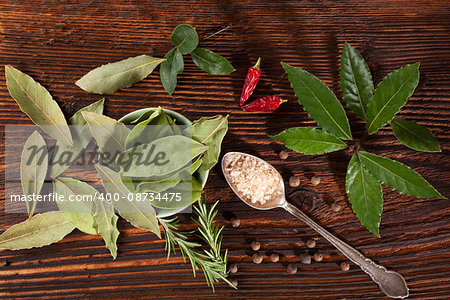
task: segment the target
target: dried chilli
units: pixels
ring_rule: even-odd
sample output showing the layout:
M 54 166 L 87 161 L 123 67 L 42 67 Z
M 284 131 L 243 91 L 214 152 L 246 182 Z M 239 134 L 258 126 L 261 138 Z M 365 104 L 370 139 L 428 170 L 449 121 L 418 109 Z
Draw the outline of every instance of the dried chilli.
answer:
M 242 107 L 246 100 L 250 97 L 254 90 L 259 80 L 261 75 L 260 64 L 261 59 L 259 57 L 257 62 L 253 67 L 249 68 L 244 84 L 240 100 L 240 107 L 241 105 Z
M 272 111 L 278 108 L 280 104 L 286 102 L 287 100 L 280 99 L 280 97 L 276 95 L 267 95 L 263 97 L 253 101 L 241 107 L 243 111 L 252 112 Z

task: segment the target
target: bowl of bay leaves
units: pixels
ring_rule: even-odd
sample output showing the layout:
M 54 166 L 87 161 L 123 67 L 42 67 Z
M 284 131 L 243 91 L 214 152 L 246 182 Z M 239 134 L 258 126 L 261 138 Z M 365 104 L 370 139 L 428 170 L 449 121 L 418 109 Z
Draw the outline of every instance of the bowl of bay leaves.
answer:
M 175 111 L 159 108 L 146 108 L 134 111 L 122 117 L 119 121 L 126 125 L 133 126 L 126 143 L 137 145 L 163 139 L 166 146 L 170 148 L 169 142 L 190 137 L 193 143 L 206 145 L 206 150 L 197 155 L 193 154 L 191 163 L 185 168 L 180 168 L 179 172 L 172 173 L 168 176 L 150 180 L 134 177 L 123 176 L 122 179 L 130 191 L 136 194 L 145 194 L 149 197 L 158 217 L 165 217 L 173 215 L 182 211 L 200 199 L 202 190 L 206 184 L 210 169 L 217 163 L 220 152 L 221 143 L 228 129 L 227 117 L 219 116 L 202 118 L 193 122 Z M 188 200 L 176 201 L 168 198 L 175 192 L 175 194 L 181 193 L 181 197 Z

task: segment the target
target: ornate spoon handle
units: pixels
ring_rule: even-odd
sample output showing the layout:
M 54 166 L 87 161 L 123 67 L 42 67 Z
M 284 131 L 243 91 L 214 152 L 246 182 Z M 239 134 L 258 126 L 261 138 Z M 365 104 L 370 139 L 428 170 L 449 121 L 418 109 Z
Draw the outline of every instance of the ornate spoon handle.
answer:
M 286 210 L 293 215 L 308 225 L 330 242 L 350 260 L 354 263 L 361 267 L 362 270 L 369 275 L 372 279 L 386 295 L 392 298 L 403 298 L 408 297 L 409 291 L 405 280 L 402 275 L 394 271 L 387 270 L 386 268 L 375 263 L 361 254 L 360 252 L 339 239 L 316 223 L 299 209 L 291 204 L 285 202 L 286 204 L 281 206 Z

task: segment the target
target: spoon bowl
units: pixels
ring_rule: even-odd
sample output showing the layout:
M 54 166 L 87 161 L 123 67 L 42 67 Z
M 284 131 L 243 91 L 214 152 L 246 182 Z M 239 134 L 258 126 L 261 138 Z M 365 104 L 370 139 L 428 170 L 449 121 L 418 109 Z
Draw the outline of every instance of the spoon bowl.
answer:
M 388 297 L 395 298 L 406 298 L 410 294 L 405 280 L 402 275 L 394 271 L 388 270 L 384 267 L 377 264 L 346 243 L 342 241 L 319 225 L 310 218 L 295 206 L 287 202 L 285 195 L 285 188 L 283 180 L 279 172 L 271 165 L 265 161 L 255 156 L 239 152 L 229 152 L 223 156 L 221 165 L 224 176 L 227 182 L 238 197 L 245 203 L 253 208 L 261 210 L 267 210 L 275 208 L 283 208 L 297 218 L 301 220 L 330 242 L 350 260 L 357 265 L 377 283 L 381 291 L 385 293 Z M 262 163 L 268 167 L 273 169 L 275 176 L 279 176 L 280 181 L 281 196 L 275 199 L 271 199 L 262 204 L 258 201 L 254 202 L 235 186 L 232 180 L 229 170 L 229 165 L 237 156 L 242 157 L 247 157 Z
M 271 165 L 262 159 L 252 155 L 239 152 L 228 152 L 223 156 L 221 164 L 222 170 L 225 178 L 230 187 L 237 196 L 244 202 L 251 207 L 256 209 L 263 210 L 267 210 L 279 207 L 282 207 L 287 204 L 285 196 L 285 188 L 283 180 L 281 174 Z M 238 155 L 245 156 L 249 157 L 267 165 L 271 168 L 280 179 L 280 187 L 282 192 L 281 195 L 283 196 L 277 199 L 272 199 L 262 204 L 259 202 L 254 203 L 249 199 L 243 195 L 243 193 L 236 188 L 231 179 L 230 174 L 227 170 L 227 167 L 233 159 Z

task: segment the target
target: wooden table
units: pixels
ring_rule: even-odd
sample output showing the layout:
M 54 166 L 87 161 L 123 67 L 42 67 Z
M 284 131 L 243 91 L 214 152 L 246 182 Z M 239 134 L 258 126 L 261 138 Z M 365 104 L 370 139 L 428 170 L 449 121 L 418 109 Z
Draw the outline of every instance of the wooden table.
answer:
M 131 88 L 106 96 L 106 115 L 116 118 L 139 108 L 160 106 L 177 111 L 192 119 L 219 114 L 229 114 L 230 129 L 223 146 L 223 151 L 242 151 L 257 155 L 274 164 L 287 179 L 292 173 L 301 177 L 301 188 L 317 196 L 316 207 L 307 213 L 319 223 L 376 261 L 403 274 L 411 290 L 411 299 L 442 299 L 450 297 L 450 200 L 422 199 L 401 195 L 386 188 L 380 240 L 363 228 L 352 212 L 345 195 L 344 179 L 350 152 L 316 156 L 307 156 L 291 152 L 287 161 L 279 160 L 278 153 L 283 147 L 266 136 L 290 127 L 315 125 L 299 105 L 279 61 L 302 67 L 318 76 L 340 97 L 339 59 L 345 40 L 356 47 L 368 62 L 376 84 L 388 73 L 405 64 L 420 61 L 421 80 L 416 91 L 399 115 L 428 126 L 439 139 L 443 152 L 435 154 L 418 153 L 401 145 L 388 128 L 384 128 L 364 143 L 367 150 L 401 161 L 417 170 L 445 196 L 450 196 L 450 137 L 449 133 L 450 99 L 450 3 L 446 1 L 276 1 L 208 1 L 62 0 L 3 0 L 0 4 L 0 65 L 10 64 L 27 73 L 48 88 L 67 116 L 82 107 L 103 97 L 82 91 L 73 82 L 95 66 L 144 53 L 162 57 L 171 47 L 169 39 L 172 30 L 178 23 L 189 23 L 196 27 L 201 38 L 230 25 L 229 29 L 208 39 L 201 40 L 200 44 L 228 58 L 237 70 L 228 76 L 213 76 L 199 71 L 188 57 L 174 96 L 167 95 L 160 84 L 158 71 Z M 219 221 L 225 225 L 223 246 L 229 249 L 229 261 L 238 264 L 240 271 L 231 277 L 239 281 L 239 289 L 235 291 L 223 283 L 217 285 L 215 294 L 205 285 L 202 274 L 195 280 L 189 266 L 178 256 L 165 260 L 164 241 L 145 231 L 133 228 L 122 220 L 119 224 L 119 257 L 113 261 L 100 238 L 75 231 L 59 243 L 39 249 L 0 252 L 0 298 L 89 298 L 94 297 L 180 299 L 219 298 L 266 298 L 381 299 L 385 298 L 368 276 L 353 264 L 348 272 L 340 271 L 339 263 L 347 260 L 322 238 L 318 239 L 316 248 L 324 254 L 323 262 L 301 265 L 299 255 L 308 251 L 305 241 L 318 236 L 311 229 L 279 209 L 265 212 L 252 210 L 235 197 L 216 166 L 212 171 L 206 189 L 208 203 L 220 199 Z M 260 55 L 262 59 L 263 77 L 255 95 L 278 94 L 289 101 L 274 113 L 252 114 L 242 112 L 237 105 L 246 70 Z M 32 124 L 8 94 L 3 68 L 0 72 L 1 125 Z M 262 264 L 252 264 L 250 245 L 253 238 L 261 242 L 264 255 L 274 250 L 282 255 L 280 263 L 271 263 L 266 255 Z M 1 214 L 1 231 L 24 219 L 22 215 Z M 362 136 L 365 125 L 349 112 L 354 137 Z M 227 219 L 232 213 L 241 220 L 240 228 L 232 228 Z M 313 188 L 308 179 L 315 173 L 323 180 L 319 186 Z M 336 214 L 329 207 L 330 198 L 342 205 L 343 209 Z M 290 276 L 285 269 L 290 262 L 298 265 L 298 273 Z

